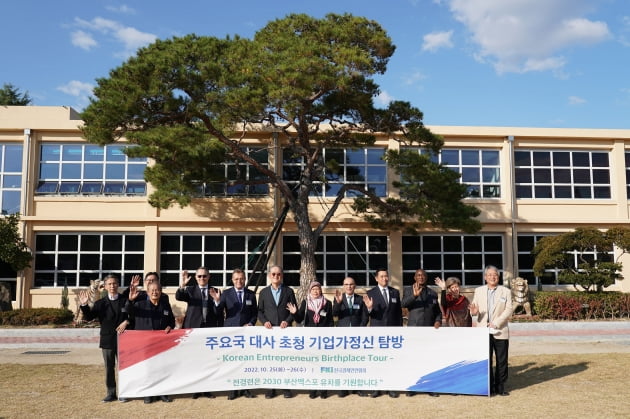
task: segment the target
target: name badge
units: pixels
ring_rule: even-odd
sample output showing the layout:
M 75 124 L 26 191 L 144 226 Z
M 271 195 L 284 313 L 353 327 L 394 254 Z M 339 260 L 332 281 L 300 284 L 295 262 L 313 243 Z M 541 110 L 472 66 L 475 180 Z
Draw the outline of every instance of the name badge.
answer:
M 397 303 L 397 299 L 395 298 L 391 298 L 391 302 L 393 303 Z
M 169 314 L 170 313 L 166 310 L 164 310 L 163 313 L 164 316 L 168 316 Z
M 500 300 L 502 302 L 506 302 L 507 301 L 505 297 L 501 297 Z
M 251 306 L 252 305 L 252 301 L 250 300 L 246 300 L 245 303 L 247 306 Z
M 352 308 L 355 309 L 355 310 L 360 308 L 360 305 L 358 304 L 353 304 Z
M 327 314 L 327 312 L 325 311 L 320 311 L 320 316 L 326 316 Z

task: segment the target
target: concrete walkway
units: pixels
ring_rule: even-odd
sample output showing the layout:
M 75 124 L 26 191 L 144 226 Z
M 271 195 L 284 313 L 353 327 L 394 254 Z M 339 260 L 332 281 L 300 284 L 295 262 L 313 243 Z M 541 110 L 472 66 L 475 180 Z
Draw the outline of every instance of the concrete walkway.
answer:
M 607 322 L 562 322 L 510 323 L 510 356 L 540 354 L 575 353 L 630 353 L 630 321 L 611 321 Z M 22 329 L 0 328 L 0 363 L 55 363 L 102 364 L 101 352 L 98 348 L 99 336 L 99 328 L 28 328 Z

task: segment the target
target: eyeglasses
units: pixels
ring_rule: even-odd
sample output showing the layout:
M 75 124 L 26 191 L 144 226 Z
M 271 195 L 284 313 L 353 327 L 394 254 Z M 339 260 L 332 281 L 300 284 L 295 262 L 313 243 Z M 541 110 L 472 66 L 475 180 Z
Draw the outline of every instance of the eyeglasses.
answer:
M 195 277 L 200 278 L 205 278 L 209 276 L 207 275 L 198 275 Z

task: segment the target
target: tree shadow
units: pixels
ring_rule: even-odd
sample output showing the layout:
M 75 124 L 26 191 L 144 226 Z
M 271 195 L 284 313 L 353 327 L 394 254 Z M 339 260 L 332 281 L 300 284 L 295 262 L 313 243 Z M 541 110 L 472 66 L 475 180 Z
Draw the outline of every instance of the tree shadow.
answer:
M 571 375 L 580 373 L 587 370 L 589 362 L 580 362 L 573 364 L 562 364 L 564 365 L 551 364 L 539 365 L 533 362 L 529 362 L 521 365 L 513 366 L 509 366 L 509 387 L 514 390 L 526 388 L 540 383 L 562 378 Z

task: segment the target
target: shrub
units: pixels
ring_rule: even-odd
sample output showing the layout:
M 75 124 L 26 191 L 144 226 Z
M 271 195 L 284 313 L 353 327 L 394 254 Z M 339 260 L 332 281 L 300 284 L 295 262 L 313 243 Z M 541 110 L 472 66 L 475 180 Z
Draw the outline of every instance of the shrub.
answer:
M 600 320 L 609 319 L 630 318 L 630 295 L 619 292 L 591 293 L 587 293 L 574 291 L 564 292 L 546 292 L 540 291 L 535 293 L 534 300 L 534 311 L 541 319 L 562 320 Z
M 21 326 L 56 325 L 71 324 L 73 317 L 73 312 L 67 309 L 51 308 L 32 308 L 28 309 L 20 309 L 2 312 L 0 312 L 0 325 Z

